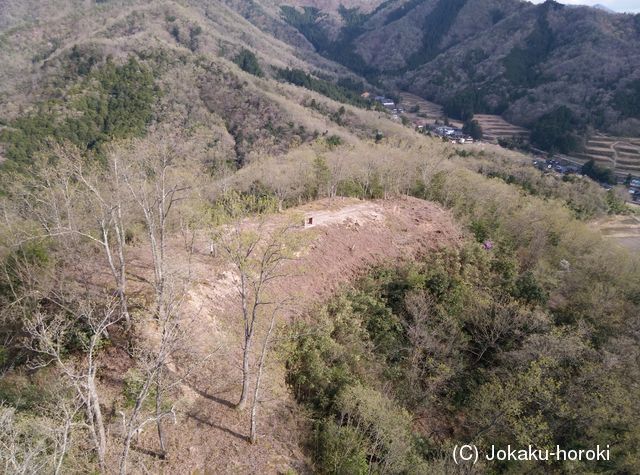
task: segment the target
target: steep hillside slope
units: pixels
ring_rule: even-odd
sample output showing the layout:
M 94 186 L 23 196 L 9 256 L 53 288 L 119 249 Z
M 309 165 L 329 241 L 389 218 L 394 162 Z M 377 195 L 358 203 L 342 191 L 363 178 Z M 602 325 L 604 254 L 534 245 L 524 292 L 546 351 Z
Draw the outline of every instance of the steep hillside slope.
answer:
M 193 362 L 203 359 L 218 347 L 209 365 L 192 375 L 181 389 L 183 404 L 178 424 L 169 428 L 168 437 L 176 447 L 176 456 L 164 468 L 178 472 L 207 471 L 218 473 L 286 473 L 288 469 L 304 474 L 310 469 L 300 449 L 303 445 L 307 421 L 296 415 L 295 404 L 285 385 L 285 369 L 282 361 L 274 360 L 270 365 L 261 409 L 260 442 L 256 447 L 246 443 L 246 417 L 229 406 L 237 399 L 237 385 L 240 379 L 237 363 L 241 357 L 240 348 L 230 343 L 239 338 L 237 321 L 238 309 L 237 292 L 225 262 L 208 256 L 208 243 L 201 241 L 194 263 L 195 285 L 189 296 L 190 312 L 197 313 L 199 323 L 192 336 L 189 353 L 181 355 L 175 363 L 176 368 L 189 368 Z M 298 260 L 289 266 L 287 279 L 279 281 L 270 291 L 271 299 L 294 298 L 282 313 L 280 323 L 299 321 L 303 315 L 345 286 L 372 266 L 411 259 L 426 252 L 460 244 L 461 234 L 448 213 L 433 204 L 414 199 L 367 202 L 339 199 L 314 202 L 271 218 L 267 226 L 275 226 L 296 215 L 309 215 L 317 218 L 317 226 L 306 229 L 302 226 L 296 231 L 310 240 Z M 154 434 L 149 433 L 149 449 L 153 450 Z M 149 263 L 140 262 L 140 269 L 148 268 Z
M 618 102 L 629 84 L 635 79 L 640 61 L 637 46 L 640 38 L 632 17 L 623 15 L 612 15 L 586 8 L 568 8 L 552 3 L 546 3 L 505 18 L 493 28 L 450 48 L 430 64 L 419 67 L 404 80 L 403 84 L 428 96 L 437 97 L 443 102 L 451 104 L 450 108 L 457 113 L 488 111 L 504 113 L 506 117 L 517 124 L 531 125 L 533 120 L 561 105 L 567 105 L 582 123 L 601 128 L 620 126 L 631 115 L 622 111 Z
M 107 2 L 95 2 L 60 0 L 45 2 L 8 0 L 1 11 L 0 56 L 3 66 L 0 72 L 0 102 L 3 107 L 3 117 L 14 115 L 19 106 L 32 102 L 34 98 L 48 96 L 53 92 L 50 87 L 70 82 L 64 61 L 72 52 L 74 46 L 83 51 L 94 49 L 99 55 L 94 61 L 99 62 L 107 56 L 124 57 L 132 53 L 149 55 L 152 60 L 160 49 L 176 57 L 201 54 L 215 58 L 233 59 L 242 48 L 252 49 L 266 64 L 324 70 L 327 74 L 347 74 L 347 70 L 310 51 L 303 54 L 297 49 L 275 38 L 272 31 L 264 32 L 223 2 L 203 2 L 195 0 L 187 2 L 162 1 L 154 2 L 112 0 Z M 284 24 L 284 28 L 295 36 L 296 32 Z
M 142 134 L 146 126 L 188 129 L 197 143 L 193 158 L 217 169 L 233 163 L 243 165 L 251 155 L 286 151 L 290 146 L 312 141 L 338 124 L 326 119 L 339 110 L 339 105 L 330 105 L 308 90 L 291 88 L 263 77 L 263 72 L 246 73 L 233 63 L 241 52 L 248 52 L 269 77 L 287 66 L 313 72 L 329 79 L 313 83 L 324 91 L 344 93 L 331 79 L 352 77 L 348 70 L 310 51 L 303 52 L 258 28 L 224 3 L 180 2 L 73 2 L 58 0 L 41 5 L 37 1 L 27 14 L 28 4 L 8 1 L 3 18 L 13 25 L 2 33 L 0 84 L 0 160 L 23 161 L 42 148 L 48 135 L 69 141 L 83 149 L 97 151 L 112 138 L 125 138 Z M 376 130 L 360 123 L 355 129 L 370 135 Z M 341 123 L 355 125 L 349 108 Z M 311 97 L 316 97 L 315 110 L 311 106 Z M 205 130 L 212 135 L 203 143 Z M 22 17 L 22 21 L 13 21 L 13 15 Z M 234 154 L 234 160 L 228 161 L 228 152 Z
M 403 89 L 444 105 L 450 114 L 457 118 L 464 118 L 475 113 L 502 113 L 509 121 L 522 126 L 534 126 L 537 119 L 563 105 L 569 107 L 576 119 L 572 127 L 583 135 L 588 127 L 636 135 L 640 133 L 640 110 L 637 106 L 637 84 L 640 67 L 640 16 L 609 13 L 600 9 L 566 6 L 550 1 L 537 5 L 515 0 L 415 0 L 384 3 L 371 12 L 349 12 L 349 22 L 336 22 L 309 8 L 304 15 L 283 7 L 284 18 L 308 38 L 319 52 L 393 88 Z

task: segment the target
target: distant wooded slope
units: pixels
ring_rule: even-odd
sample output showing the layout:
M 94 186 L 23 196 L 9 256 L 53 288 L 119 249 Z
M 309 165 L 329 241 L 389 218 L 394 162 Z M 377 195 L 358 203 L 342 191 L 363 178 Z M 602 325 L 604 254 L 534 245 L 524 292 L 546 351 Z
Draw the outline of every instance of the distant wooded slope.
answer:
M 459 118 L 475 113 L 498 113 L 517 125 L 532 127 L 538 119 L 562 106 L 568 107 L 574 116 L 573 127 L 583 134 L 588 129 L 597 129 L 623 135 L 640 135 L 640 15 L 614 14 L 596 8 L 567 6 L 551 1 L 537 5 L 517 0 L 392 0 L 380 3 L 373 10 L 363 11 L 353 8 L 340 8 L 337 14 L 309 6 L 304 8 L 282 5 L 282 17 L 312 43 L 318 52 L 392 88 L 404 89 L 444 105 L 447 112 Z

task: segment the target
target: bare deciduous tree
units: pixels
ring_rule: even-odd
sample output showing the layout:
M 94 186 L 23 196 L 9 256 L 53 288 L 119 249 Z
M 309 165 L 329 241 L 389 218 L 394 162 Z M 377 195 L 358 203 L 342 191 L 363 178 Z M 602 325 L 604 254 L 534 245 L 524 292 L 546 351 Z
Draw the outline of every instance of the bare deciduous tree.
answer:
M 263 376 L 277 316 L 288 300 L 285 296 L 279 296 L 271 291 L 271 284 L 278 279 L 284 278 L 291 273 L 284 265 L 293 259 L 295 250 L 299 247 L 298 238 L 292 235 L 294 225 L 290 223 L 274 227 L 267 227 L 264 218 L 255 223 L 250 223 L 246 218 L 246 203 L 242 202 L 243 198 L 234 197 L 230 206 L 231 225 L 220 228 L 215 237 L 223 254 L 233 267 L 236 279 L 236 288 L 240 302 L 243 332 L 242 351 L 242 389 L 236 408 L 241 411 L 248 404 L 250 387 L 253 384 L 250 420 L 249 441 L 255 444 L 257 440 L 257 413 Z M 261 330 L 265 332 L 257 361 L 253 362 L 253 349 L 257 333 Z
M 135 167 L 130 167 L 129 173 L 125 175 L 124 180 L 132 196 L 143 215 L 153 261 L 154 277 L 154 288 L 156 296 L 156 313 L 160 312 L 166 278 L 166 254 L 168 218 L 172 209 L 178 201 L 183 199 L 182 193 L 189 189 L 188 185 L 182 183 L 175 170 L 175 163 L 177 159 L 177 152 L 175 144 L 172 139 L 156 144 L 150 145 L 148 150 L 137 149 L 140 155 Z
M 103 308 L 88 306 L 74 311 L 60 303 L 61 311 L 52 317 L 38 311 L 26 325 L 26 330 L 30 338 L 28 348 L 40 356 L 32 361 L 32 367 L 37 368 L 54 364 L 74 388 L 85 410 L 88 430 L 102 471 L 106 471 L 106 461 L 107 439 L 104 420 L 101 408 L 96 376 L 99 365 L 97 359 L 97 352 L 108 329 L 119 321 L 122 315 L 114 310 L 114 304 Z M 65 345 L 72 330 L 80 322 L 88 329 L 86 338 L 82 340 L 82 357 L 65 358 Z M 74 318 L 69 318 L 70 313 Z
M 122 168 L 119 150 L 114 148 L 108 156 L 106 166 L 87 161 L 76 147 L 68 144 L 62 145 L 55 144 L 50 148 L 57 160 L 55 164 L 37 163 L 33 166 L 30 175 L 17 180 L 12 191 L 13 199 L 19 203 L 22 216 L 26 219 L 32 219 L 41 226 L 43 233 L 25 237 L 26 241 L 45 237 L 62 238 L 72 237 L 72 242 L 59 241 L 77 253 L 81 238 L 98 245 L 102 249 L 115 283 L 121 312 L 128 326 L 130 323 L 126 291 L 127 273 L 125 253 L 125 226 L 128 210 L 124 195 L 125 189 L 122 182 Z
M 263 373 L 274 327 L 277 313 L 275 308 L 272 313 L 269 325 L 265 335 L 258 363 L 257 372 L 251 409 L 250 426 L 250 434 L 249 439 L 252 444 L 257 443 L 257 411 L 259 400 Z
M 53 408 L 56 416 L 51 418 L 47 415 L 38 416 L 22 417 L 15 408 L 0 405 L 0 471 L 4 473 L 21 474 L 52 473 L 57 475 L 63 472 L 63 464 L 71 446 L 71 431 L 80 424 L 74 420 L 77 412 L 81 409 L 76 400 L 60 400 L 58 405 Z
M 133 407 L 128 415 L 121 411 L 123 427 L 123 443 L 119 466 L 119 473 L 127 474 L 130 448 L 135 437 L 141 433 L 148 424 L 156 423 L 160 447 L 160 455 L 163 459 L 167 453 L 162 426 L 162 421 L 167 418 L 173 418 L 175 422 L 176 413 L 173 405 L 167 410 L 163 409 L 163 396 L 170 389 L 164 385 L 163 372 L 166 365 L 185 337 L 185 333 L 180 325 L 177 310 L 180 303 L 175 301 L 175 308 L 166 309 L 162 313 L 162 317 L 158 322 L 159 341 L 152 348 L 139 347 L 134 350 L 132 355 L 138 362 L 142 375 L 139 388 L 135 395 Z M 145 414 L 144 407 L 147 400 L 155 391 L 155 407 L 151 414 Z
M 76 161 L 74 169 L 76 178 L 82 183 L 93 198 L 92 210 L 96 213 L 101 236 L 98 240 L 104 251 L 111 272 L 117 287 L 117 293 L 120 303 L 120 310 L 126 321 L 128 327 L 130 327 L 130 319 L 127 301 L 127 262 L 125 258 L 126 233 L 125 226 L 125 214 L 127 210 L 125 199 L 125 189 L 122 181 L 123 167 L 121 163 L 120 152 L 116 149 L 112 149 L 108 155 L 106 168 L 100 171 L 92 170 L 87 175 L 81 162 Z
M 46 455 L 50 448 L 49 441 L 35 433 L 36 428 L 32 426 L 30 431 L 18 420 L 15 408 L 7 407 L 0 405 L 0 470 L 4 473 L 24 474 L 41 473 L 52 466 L 52 459 Z
M 240 410 L 244 409 L 248 399 L 251 376 L 251 356 L 255 339 L 256 327 L 265 309 L 278 303 L 270 300 L 267 295 L 268 285 L 274 280 L 284 277 L 283 264 L 291 258 L 291 245 L 286 241 L 293 225 L 287 225 L 272 231 L 266 228 L 263 220 L 254 229 L 250 229 L 242 219 L 236 219 L 230 229 L 225 228 L 218 233 L 218 241 L 223 252 L 233 266 L 237 279 L 237 291 L 240 299 L 243 329 L 242 391 L 236 408 Z
M 123 445 L 119 466 L 120 474 L 127 474 L 130 449 L 134 437 L 142 432 L 147 425 L 155 423 L 160 447 L 160 458 L 166 457 L 167 449 L 162 422 L 168 418 L 176 418 L 175 407 L 164 408 L 164 399 L 171 389 L 185 379 L 186 375 L 167 381 L 166 367 L 172 360 L 174 354 L 186 346 L 189 335 L 190 324 L 194 321 L 183 314 L 182 308 L 191 276 L 191 257 L 193 253 L 195 234 L 182 222 L 180 228 L 184 242 L 186 265 L 173 269 L 169 269 L 167 252 L 170 220 L 177 209 L 176 205 L 185 198 L 185 193 L 190 187 L 186 185 L 177 165 L 178 155 L 174 141 L 170 138 L 155 144 L 143 143 L 137 145 L 137 163 L 129 168 L 123 179 L 138 209 L 142 214 L 152 258 L 154 299 L 154 309 L 146 326 L 153 329 L 133 351 L 133 356 L 138 362 L 142 375 L 139 388 L 134 397 L 133 409 L 127 414 L 121 412 L 123 420 Z M 154 410 L 149 413 L 144 406 L 152 395 L 154 399 Z

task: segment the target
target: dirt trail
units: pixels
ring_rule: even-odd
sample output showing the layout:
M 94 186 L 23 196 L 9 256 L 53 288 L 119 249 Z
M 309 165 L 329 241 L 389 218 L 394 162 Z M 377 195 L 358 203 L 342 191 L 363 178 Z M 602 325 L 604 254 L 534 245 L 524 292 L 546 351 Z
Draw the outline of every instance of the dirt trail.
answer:
M 348 222 L 361 224 L 379 221 L 383 219 L 379 206 L 370 202 L 364 202 L 342 208 L 335 210 L 318 211 L 310 210 L 305 213 L 307 217 L 312 217 L 314 226 L 327 226 L 333 224 L 342 224 Z
M 301 450 L 304 422 L 285 384 L 283 362 L 272 359 L 265 375 L 262 403 L 259 409 L 259 442 L 253 446 L 247 443 L 249 413 L 239 413 L 230 407 L 238 399 L 240 386 L 241 324 L 233 274 L 221 260 L 211 258 L 207 242 L 200 242 L 194 264 L 196 282 L 189 295 L 190 310 L 198 315 L 198 323 L 191 340 L 189 352 L 176 362 L 175 371 L 180 372 L 191 363 L 202 359 L 214 349 L 218 349 L 201 369 L 190 376 L 181 396 L 179 423 L 167 427 L 169 446 L 174 447 L 168 465 L 163 466 L 165 473 L 283 473 L 291 468 L 300 473 L 308 472 L 308 464 Z M 294 302 L 280 314 L 280 322 L 302 318 L 309 309 L 338 291 L 371 266 L 385 262 L 408 260 L 437 248 L 459 244 L 462 236 L 449 214 L 435 204 L 412 198 L 367 202 L 351 199 L 338 199 L 315 202 L 274 218 L 274 223 L 299 215 L 301 226 L 296 232 L 304 233 L 309 239 L 309 243 L 291 269 L 292 275 L 276 282 L 269 291 L 279 298 L 289 298 Z M 156 445 L 154 432 L 148 430 L 140 444 L 150 450 Z M 314 226 L 302 227 L 302 217 L 313 217 Z

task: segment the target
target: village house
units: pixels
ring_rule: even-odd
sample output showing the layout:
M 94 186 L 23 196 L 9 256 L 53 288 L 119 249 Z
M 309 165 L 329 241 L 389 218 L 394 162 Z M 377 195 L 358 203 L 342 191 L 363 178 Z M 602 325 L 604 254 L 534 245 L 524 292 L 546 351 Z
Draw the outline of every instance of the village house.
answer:
M 453 136 L 457 129 L 454 128 L 449 126 L 440 126 L 435 128 L 435 132 L 437 135 L 450 137 L 448 136 Z
M 413 124 L 416 129 L 420 131 L 421 131 L 425 130 L 428 124 L 428 121 L 424 119 L 414 119 Z
M 395 102 L 391 99 L 384 96 L 376 96 L 374 99 L 375 101 L 380 103 L 385 107 L 389 109 L 394 109 L 397 107 L 396 106 Z

